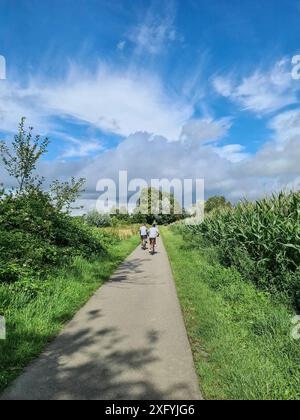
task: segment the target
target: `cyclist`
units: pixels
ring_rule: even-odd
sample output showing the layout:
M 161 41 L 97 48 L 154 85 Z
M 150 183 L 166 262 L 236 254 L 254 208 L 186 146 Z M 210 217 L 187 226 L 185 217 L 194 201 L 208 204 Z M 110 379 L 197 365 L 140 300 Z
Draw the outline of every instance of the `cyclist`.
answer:
M 150 251 L 153 255 L 155 252 L 155 248 L 157 240 L 160 234 L 156 224 L 155 222 L 149 230 L 150 247 Z
M 143 226 L 142 225 L 140 229 L 141 245 L 142 249 L 146 249 L 147 240 L 148 236 L 148 230 L 145 224 Z

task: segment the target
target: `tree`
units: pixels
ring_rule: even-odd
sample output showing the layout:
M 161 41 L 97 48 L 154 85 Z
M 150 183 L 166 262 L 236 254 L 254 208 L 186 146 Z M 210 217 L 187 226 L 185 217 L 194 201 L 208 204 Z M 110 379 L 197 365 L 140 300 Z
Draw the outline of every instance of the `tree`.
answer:
M 5 194 L 5 189 L 3 185 L 4 184 L 0 184 L 0 200 Z
M 58 180 L 56 180 L 51 184 L 50 189 L 53 203 L 58 210 L 61 211 L 65 208 L 68 213 L 73 207 L 70 206 L 73 204 L 83 191 L 83 187 L 85 183 L 85 179 L 81 178 L 76 180 L 73 176 L 69 182 L 61 182 Z
M 28 131 L 25 130 L 25 117 L 23 117 L 19 125 L 19 131 L 17 135 L 16 134 L 12 143 L 12 148 L 9 148 L 4 141 L 0 142 L 0 156 L 9 175 L 15 178 L 18 184 L 18 192 L 21 193 L 30 187 L 38 185 L 42 183 L 42 179 L 37 175 L 33 175 L 36 168 L 36 164 L 40 157 L 47 152 L 47 147 L 50 143 L 48 138 L 41 139 L 40 135 L 33 136 L 33 127 L 29 127 Z
M 146 224 L 147 222 L 147 216 L 139 212 L 134 212 L 131 217 L 131 220 L 133 224 Z
M 33 136 L 33 127 L 29 127 L 26 132 L 25 125 L 26 118 L 23 117 L 19 125 L 19 130 L 10 147 L 4 141 L 0 142 L 0 157 L 8 174 L 16 179 L 18 185 L 17 194 L 28 195 L 34 191 L 40 191 L 44 180 L 35 173 L 37 163 L 42 156 L 47 152 L 47 148 L 50 142 L 48 138 L 42 139 L 40 135 Z M 73 176 L 69 182 L 62 182 L 55 180 L 50 186 L 50 191 L 53 204 L 60 212 L 65 208 L 68 212 L 71 208 L 71 204 L 80 196 L 85 180 L 81 178 L 77 180 Z
M 185 217 L 186 213 L 181 209 L 180 205 L 172 193 L 162 192 L 153 188 L 149 188 L 141 191 L 141 196 L 137 202 L 137 206 L 134 212 L 135 215 L 143 215 L 146 219 L 147 223 L 152 224 L 154 220 L 159 224 L 168 224 L 173 223 Z
M 162 193 L 159 191 L 153 188 L 148 187 L 150 188 L 143 189 L 141 192 L 140 197 L 137 202 L 137 206 L 135 210 L 136 213 L 140 213 L 148 216 L 157 215 L 161 213 Z
M 218 210 L 224 208 L 228 208 L 232 207 L 232 205 L 229 201 L 228 202 L 224 196 L 211 196 L 205 203 L 205 212 L 208 213 L 213 212 L 211 211 Z

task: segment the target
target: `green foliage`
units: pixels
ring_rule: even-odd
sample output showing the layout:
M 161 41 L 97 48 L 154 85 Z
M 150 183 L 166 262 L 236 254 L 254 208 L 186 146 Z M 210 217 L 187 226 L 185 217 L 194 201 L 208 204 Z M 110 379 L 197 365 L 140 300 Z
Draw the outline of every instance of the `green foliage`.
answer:
M 100 233 L 98 237 L 102 242 L 104 240 L 107 247 L 107 252 L 99 258 L 88 259 L 80 257 L 76 257 L 69 261 L 68 266 L 57 270 L 53 267 L 48 276 L 42 281 L 35 279 L 26 279 L 11 283 L 0 283 L 0 314 L 5 315 L 8 334 L 6 340 L 0 341 L 0 392 L 24 369 L 24 367 L 44 349 L 46 344 L 60 332 L 64 325 L 102 284 L 115 270 L 124 259 L 128 255 L 136 248 L 139 240 L 135 237 L 122 241 L 116 241 L 111 245 L 109 236 Z M 76 220 L 82 224 L 82 220 Z M 99 228 L 94 230 L 99 232 Z
M 146 224 L 147 222 L 147 216 L 139 212 L 135 212 L 132 216 L 132 223 L 135 224 L 140 224 L 138 225 Z
M 60 183 L 56 180 L 48 193 L 42 190 L 42 180 L 34 175 L 37 161 L 46 150 L 48 139 L 40 143 L 40 138 L 32 139 L 32 129 L 25 133 L 23 119 L 20 126 L 20 131 L 11 149 L 2 142 L 0 152 L 4 165 L 10 175 L 15 177 L 19 186 L 17 190 L 10 194 L 5 194 L 4 188 L 0 185 L 0 315 L 6 316 L 8 335 L 7 340 L 0 342 L 0 390 L 23 369 L 27 363 L 43 349 L 48 340 L 57 334 L 63 325 L 114 270 L 127 254 L 137 246 L 138 238 L 131 235 L 129 241 L 121 241 L 119 237 L 87 224 L 82 217 L 71 217 L 68 211 L 71 204 L 77 197 L 84 181 L 72 179 L 70 183 Z
M 31 186 L 38 185 L 43 181 L 36 175 L 34 177 L 33 173 L 36 169 L 36 165 L 41 156 L 46 153 L 49 142 L 47 138 L 43 139 L 38 135 L 34 137 L 33 134 L 33 128 L 29 127 L 28 131 L 25 130 L 25 118 L 22 118 L 19 127 L 19 131 L 12 143 L 12 148 L 8 147 L 5 142 L 0 142 L 0 156 L 10 176 L 14 177 L 17 181 L 20 192 Z
M 101 213 L 96 210 L 93 210 L 88 213 L 85 217 L 85 221 L 86 221 L 88 225 L 100 228 L 107 227 L 111 227 L 113 224 L 112 219 L 110 215 Z
M 260 287 L 275 293 L 279 292 L 288 296 L 296 306 L 300 307 L 300 222 L 300 194 L 296 192 L 287 194 L 283 193 L 253 203 L 245 202 L 241 203 L 234 208 L 223 209 L 222 211 L 214 212 L 207 216 L 202 224 L 188 228 L 195 242 L 202 237 L 209 240 L 212 244 L 218 247 L 222 261 L 227 266 L 234 265 L 248 279 L 254 282 Z
M 213 211 L 220 210 L 226 208 L 231 208 L 232 206 L 230 202 L 228 202 L 224 196 L 212 196 L 214 197 L 210 197 L 205 203 L 205 212 L 208 213 L 212 212 Z
M 126 208 L 121 207 L 119 210 L 119 208 L 115 209 L 113 208 L 111 212 L 111 216 L 112 224 L 115 226 L 122 224 L 120 225 L 127 225 L 132 223 L 132 217 L 128 212 Z
M 71 259 L 76 256 L 91 257 L 105 254 L 105 238 L 81 221 L 72 217 L 63 210 L 69 210 L 72 202 L 74 202 L 80 193 L 83 185 L 83 178 L 77 181 L 73 178 L 68 182 L 62 183 L 55 181 L 52 185 L 49 193 L 41 190 L 43 180 L 35 175 L 36 165 L 39 159 L 45 153 L 49 143 L 48 139 L 41 140 L 40 136 L 33 137 L 33 128 L 25 129 L 25 118 L 22 118 L 19 128 L 19 132 L 15 137 L 11 147 L 7 146 L 3 141 L 0 145 L 0 156 L 9 175 L 15 178 L 18 184 L 18 189 L 10 194 L 5 194 L 4 189 L 0 187 L 0 283 L 22 282 L 44 277 L 52 268 L 69 264 Z
M 155 221 L 161 225 L 167 225 L 183 219 L 187 217 L 187 215 L 184 209 L 182 209 L 172 193 L 167 193 L 159 191 L 154 188 L 149 188 L 143 190 L 137 204 L 135 211 L 135 220 L 141 220 L 146 223 L 151 224 Z
M 129 214 L 125 209 L 117 209 L 113 208 L 110 215 L 112 224 L 114 227 L 119 226 L 142 224 L 147 224 L 151 225 L 155 222 L 160 225 L 168 225 L 186 218 L 189 216 L 185 210 L 186 209 L 181 209 L 173 194 L 165 193 L 159 191 L 153 188 L 147 188 L 142 191 L 136 207 L 133 213 Z M 92 212 L 92 218 L 95 219 L 100 217 Z
M 40 158 L 47 152 L 47 148 L 50 142 L 48 138 L 42 139 L 39 135 L 33 136 L 33 127 L 29 127 L 26 132 L 25 125 L 26 118 L 23 117 L 19 125 L 19 131 L 12 142 L 11 146 L 2 140 L 0 143 L 0 158 L 4 164 L 4 168 L 10 176 L 16 180 L 18 187 L 15 192 L 17 194 L 23 194 L 34 189 L 41 190 L 44 180 L 36 174 L 36 166 Z M 78 181 L 73 176 L 69 182 L 62 182 L 55 180 L 50 186 L 50 191 L 53 205 L 60 211 L 65 210 L 68 212 L 71 208 L 71 206 L 81 194 L 85 180 L 81 177 Z M 0 198 L 4 194 L 4 190 L 0 189 Z
M 81 194 L 83 186 L 85 183 L 85 179 L 81 178 L 77 181 L 73 176 L 69 182 L 61 182 L 56 180 L 51 184 L 50 189 L 53 203 L 60 212 L 64 209 L 68 212 L 71 208 L 71 206 Z
M 51 267 L 66 264 L 76 255 L 81 255 L 87 257 L 104 254 L 102 239 L 94 230 L 77 219 L 61 212 L 53 205 L 49 194 L 34 188 L 21 195 L 8 195 L 0 200 L 0 282 L 10 282 L 28 278 L 38 277 L 47 272 Z

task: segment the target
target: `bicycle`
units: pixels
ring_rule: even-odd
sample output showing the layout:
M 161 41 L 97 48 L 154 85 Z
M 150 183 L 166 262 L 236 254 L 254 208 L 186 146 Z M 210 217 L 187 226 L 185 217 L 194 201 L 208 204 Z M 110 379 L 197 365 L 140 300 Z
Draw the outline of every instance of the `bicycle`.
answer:
M 150 241 L 150 254 L 155 255 L 156 242 L 156 238 L 151 238 Z
M 142 249 L 145 250 L 147 249 L 147 238 L 143 238 Z

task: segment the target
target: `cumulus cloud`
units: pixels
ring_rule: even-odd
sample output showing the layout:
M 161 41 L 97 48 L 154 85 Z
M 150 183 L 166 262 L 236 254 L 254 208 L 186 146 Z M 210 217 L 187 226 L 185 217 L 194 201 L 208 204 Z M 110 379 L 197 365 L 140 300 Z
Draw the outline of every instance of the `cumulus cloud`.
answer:
M 249 110 L 258 114 L 265 114 L 277 111 L 289 105 L 297 103 L 299 87 L 291 77 L 290 62 L 284 59 L 277 62 L 271 70 L 267 71 L 257 70 L 251 75 L 244 78 L 239 82 L 232 76 L 217 76 L 213 78 L 213 85 L 217 93 L 229 99 L 239 105 L 245 110 Z
M 269 125 L 273 131 L 273 135 L 272 139 L 264 144 L 251 161 L 243 166 L 243 168 L 239 168 L 239 173 L 244 176 L 269 177 L 275 179 L 281 180 L 282 187 L 289 185 L 300 175 L 300 109 L 291 111 L 287 111 L 280 114 L 272 119 Z
M 188 137 L 188 144 L 182 139 L 176 142 L 171 142 L 163 136 L 154 136 L 146 132 L 141 132 L 131 135 L 115 149 L 107 151 L 100 155 L 84 168 L 80 175 L 89 179 L 91 189 L 95 186 L 98 178 L 103 176 L 114 178 L 119 170 L 128 170 L 130 177 L 141 177 L 147 180 L 157 177 L 160 178 L 169 177 L 190 178 L 203 178 L 212 165 L 218 168 L 216 172 L 216 176 L 220 175 L 218 164 L 223 160 L 229 163 L 229 160 L 221 158 L 216 151 L 215 144 L 211 145 L 206 142 L 217 142 L 220 138 L 220 133 L 217 129 L 218 124 L 224 131 L 223 120 L 217 121 L 211 121 L 205 120 L 201 123 L 199 120 L 199 128 L 200 134 L 193 130 L 193 136 Z M 206 131 L 206 136 L 202 133 L 202 129 Z M 186 124 L 183 131 L 190 125 Z
M 223 144 L 227 137 L 231 122 L 225 119 L 216 120 L 208 119 L 192 120 L 184 125 L 176 142 L 170 142 L 166 137 L 156 135 L 146 132 L 138 132 L 129 136 L 114 149 L 101 151 L 96 156 L 77 160 L 68 160 L 60 159 L 42 162 L 38 169 L 48 180 L 59 177 L 64 180 L 71 176 L 85 177 L 87 181 L 86 192 L 82 197 L 80 203 L 84 205 L 86 210 L 94 207 L 99 194 L 96 190 L 96 185 L 99 179 L 110 178 L 117 181 L 120 170 L 127 170 L 129 179 L 136 178 L 142 178 L 149 182 L 152 178 L 193 178 L 205 179 L 206 195 L 219 194 L 224 194 L 233 201 L 246 197 L 250 199 L 255 199 L 264 194 L 283 189 L 300 187 L 300 171 L 299 167 L 300 157 L 299 136 L 295 135 L 297 129 L 300 135 L 300 110 L 293 114 L 286 112 L 272 119 L 269 126 L 273 128 L 273 137 L 254 155 L 248 154 L 240 144 Z M 284 134 L 284 121 L 290 121 L 291 132 L 288 138 L 284 136 L 284 141 L 278 141 Z
M 131 135 L 126 139 L 115 149 L 106 151 L 95 158 L 87 160 L 84 167 L 78 168 L 77 175 L 87 178 L 87 190 L 90 194 L 89 201 L 89 207 L 94 203 L 97 197 L 96 188 L 97 181 L 102 178 L 110 178 L 117 181 L 119 170 L 127 170 L 129 179 L 138 177 L 144 179 L 148 182 L 154 178 L 183 179 L 188 178 L 197 179 L 205 179 L 207 193 L 225 191 L 230 197 L 230 190 L 235 180 L 231 178 L 231 172 L 235 162 L 240 162 L 248 157 L 241 145 L 230 145 L 224 146 L 219 144 L 226 135 L 230 126 L 223 120 L 205 120 L 195 120 L 185 125 L 181 131 L 186 134 L 176 142 L 170 142 L 165 137 L 152 135 L 145 132 L 141 132 Z
M 205 180 L 206 195 L 217 194 L 224 194 L 233 201 L 243 198 L 254 199 L 269 193 L 286 189 L 295 189 L 300 188 L 300 110 L 298 110 L 297 117 L 289 112 L 284 113 L 272 119 L 270 125 L 273 129 L 273 137 L 253 155 L 246 152 L 243 146 L 236 144 L 222 144 L 227 135 L 230 125 L 226 127 L 224 120 L 197 120 L 185 125 L 181 131 L 186 134 L 177 142 L 169 142 L 166 138 L 159 136 L 152 136 L 148 133 L 137 133 L 128 137 L 117 149 L 104 152 L 79 171 L 80 176 L 85 176 L 88 180 L 89 191 L 95 191 L 96 180 L 102 176 L 116 179 L 119 170 L 128 170 L 130 177 L 141 177 L 149 181 L 152 178 L 200 178 Z M 285 138 L 284 144 L 277 141 L 284 133 L 284 126 L 279 123 L 285 120 L 293 120 L 290 138 Z M 296 128 L 299 134 L 295 136 Z

